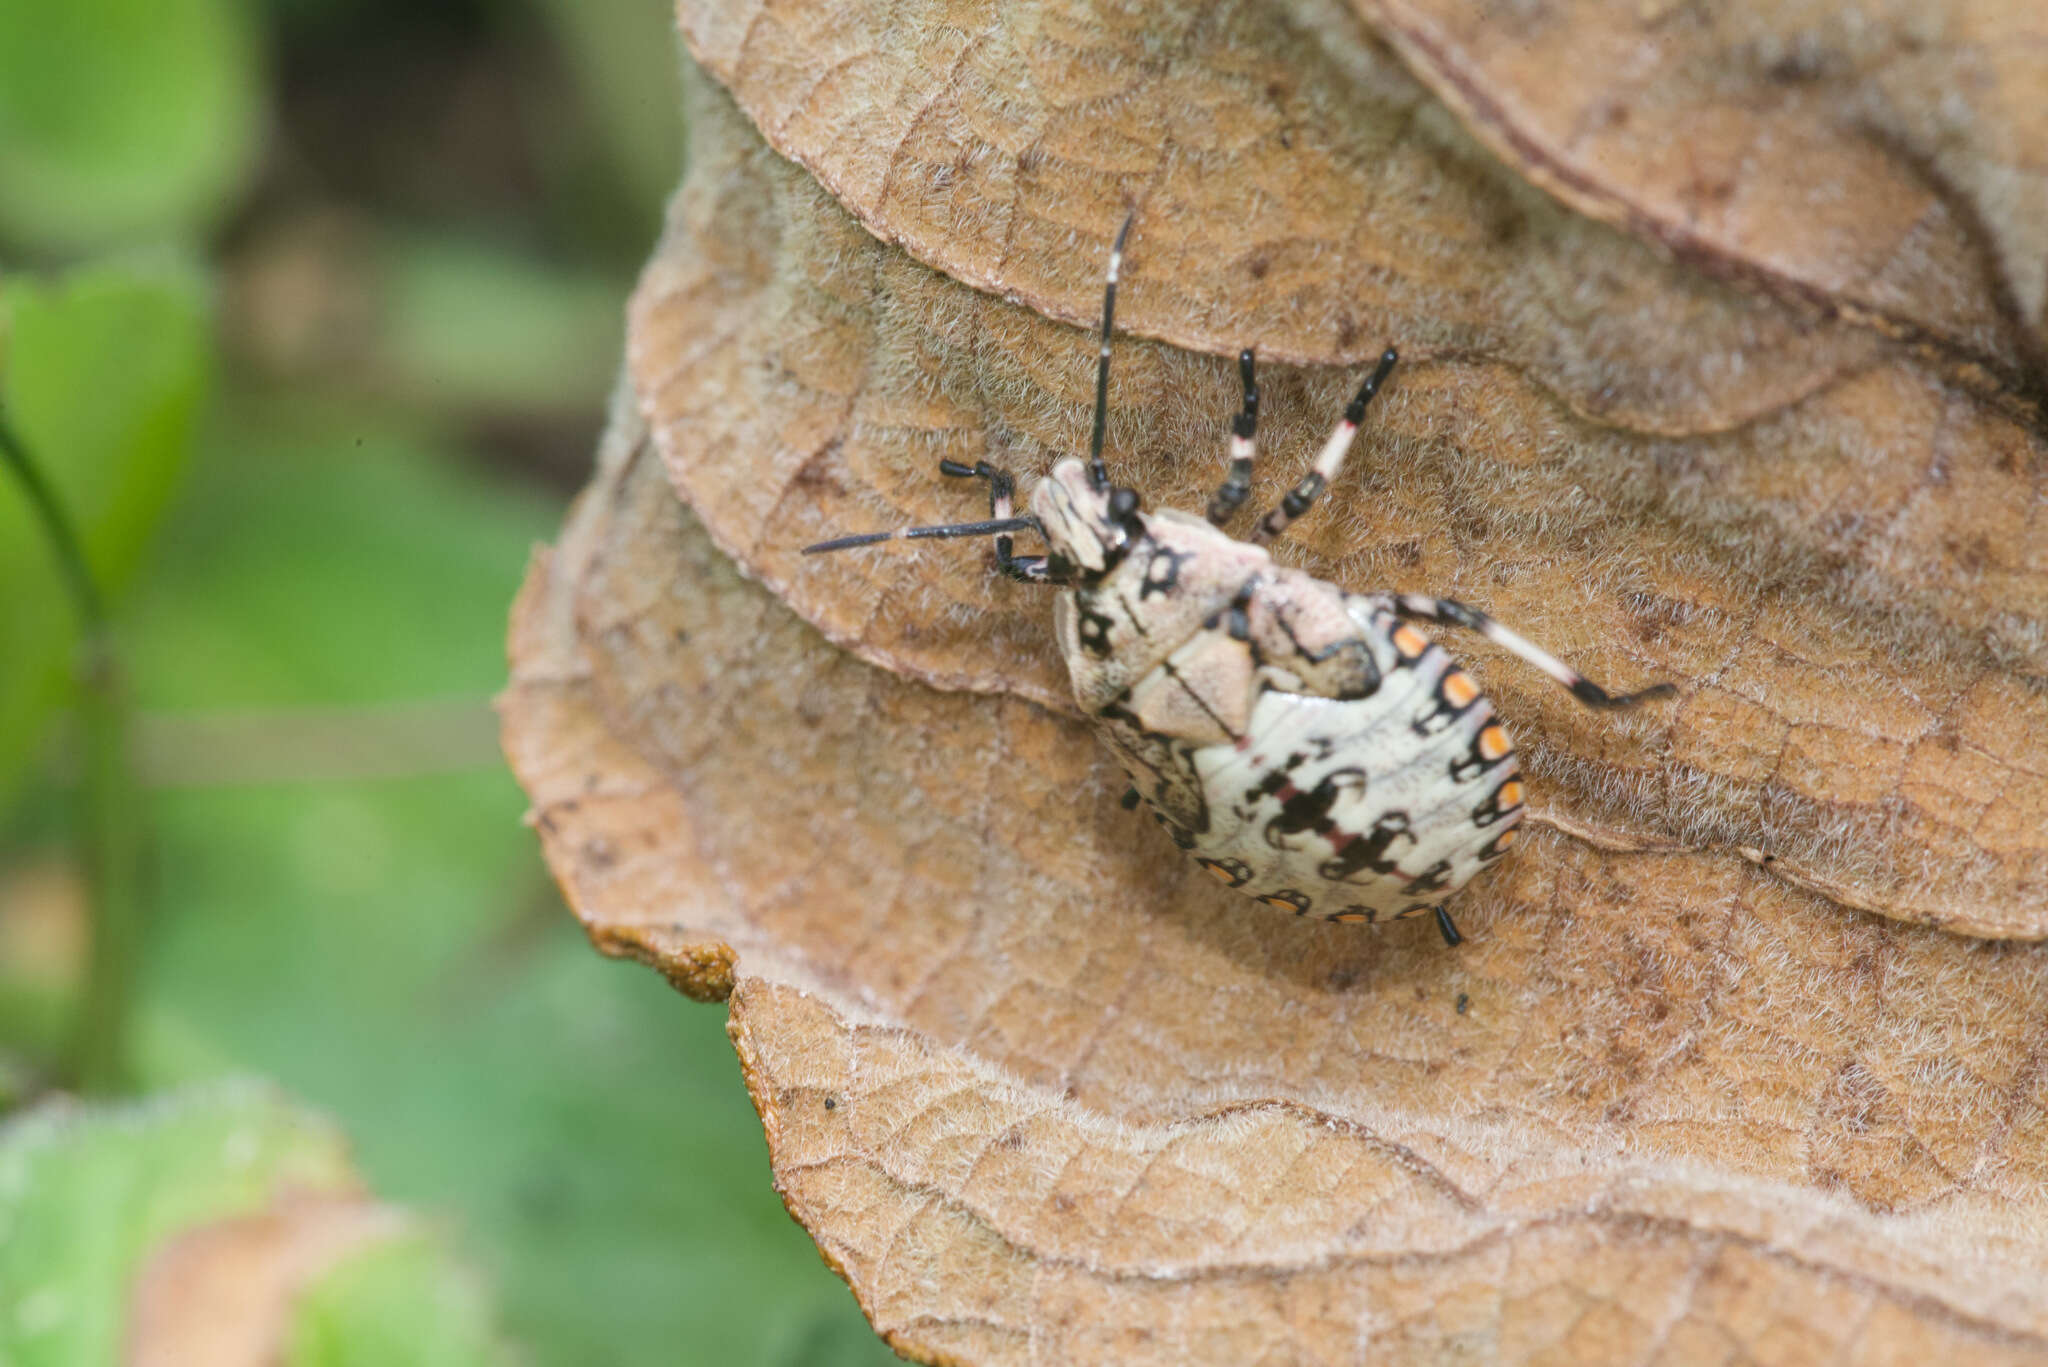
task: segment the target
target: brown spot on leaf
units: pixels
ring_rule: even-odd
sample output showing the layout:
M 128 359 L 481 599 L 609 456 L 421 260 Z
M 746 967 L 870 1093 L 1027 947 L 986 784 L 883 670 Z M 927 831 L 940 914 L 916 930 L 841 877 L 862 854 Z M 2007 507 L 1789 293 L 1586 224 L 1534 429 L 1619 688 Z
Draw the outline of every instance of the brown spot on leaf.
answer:
M 128 1312 L 128 1342 L 122 1360 L 129 1367 L 172 1367 L 204 1362 L 211 1367 L 261 1367 L 288 1359 L 296 1343 L 295 1298 L 320 1277 L 366 1247 L 403 1233 L 408 1217 L 354 1194 L 304 1194 L 282 1200 L 261 1214 L 223 1220 L 189 1229 L 155 1249 L 139 1273 Z

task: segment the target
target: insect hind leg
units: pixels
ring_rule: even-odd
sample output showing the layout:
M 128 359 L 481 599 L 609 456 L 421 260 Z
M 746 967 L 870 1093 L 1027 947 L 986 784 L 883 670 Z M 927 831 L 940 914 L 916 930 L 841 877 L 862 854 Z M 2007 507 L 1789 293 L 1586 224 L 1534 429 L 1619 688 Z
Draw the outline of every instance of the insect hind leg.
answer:
M 1675 685 L 1663 682 L 1631 693 L 1616 695 L 1578 673 L 1563 662 L 1484 613 L 1458 601 L 1419 595 L 1395 595 L 1392 600 L 1393 610 L 1401 617 L 1463 628 L 1475 632 L 1540 669 L 1566 688 L 1579 702 L 1590 708 L 1606 710 L 1630 707 L 1676 694 Z

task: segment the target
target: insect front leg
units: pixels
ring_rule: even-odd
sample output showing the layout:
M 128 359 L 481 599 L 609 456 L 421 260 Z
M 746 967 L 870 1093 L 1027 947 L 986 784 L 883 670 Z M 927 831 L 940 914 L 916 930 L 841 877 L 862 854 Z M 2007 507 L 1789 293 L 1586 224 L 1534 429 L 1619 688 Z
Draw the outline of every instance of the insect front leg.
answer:
M 941 473 L 949 477 L 985 479 L 989 486 L 991 520 L 1006 520 L 1014 516 L 1014 476 L 983 460 L 972 466 L 943 458 L 940 464 Z M 1010 578 L 1029 583 L 1054 584 L 1063 582 L 1049 573 L 1046 555 L 1017 556 L 1014 552 L 1014 541 L 1010 535 L 1000 535 L 994 541 L 998 570 Z
M 1248 348 L 1240 352 L 1239 364 L 1244 393 L 1242 410 L 1233 422 L 1229 465 L 1225 479 L 1212 498 L 1206 510 L 1207 521 L 1219 527 L 1226 523 L 1250 493 L 1255 453 L 1255 443 L 1259 396 L 1256 384 L 1253 351 Z
M 1477 609 L 1456 601 L 1419 595 L 1393 595 L 1390 605 L 1399 616 L 1469 629 L 1539 668 L 1567 689 L 1580 703 L 1595 709 L 1620 709 L 1672 695 L 1677 691 L 1671 683 L 1660 683 L 1629 694 L 1615 695 L 1575 671 L 1555 657 Z

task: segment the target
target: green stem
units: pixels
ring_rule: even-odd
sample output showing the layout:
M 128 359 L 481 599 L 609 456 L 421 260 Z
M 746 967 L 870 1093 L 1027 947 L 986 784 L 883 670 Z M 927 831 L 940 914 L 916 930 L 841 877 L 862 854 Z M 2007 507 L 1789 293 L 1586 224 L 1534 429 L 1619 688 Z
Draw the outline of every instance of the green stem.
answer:
M 128 745 L 129 709 L 106 606 L 72 521 L 26 446 L 0 413 L 0 458 L 16 479 L 49 540 L 79 620 L 81 644 L 76 673 L 81 762 L 82 842 L 90 896 L 90 945 L 86 979 L 71 1048 L 72 1079 L 83 1092 L 111 1092 L 124 1081 L 124 1045 L 143 917 L 139 881 L 141 827 L 138 800 Z
M 105 602 L 94 579 L 75 528 L 55 492 L 3 414 L 0 414 L 0 458 L 4 458 L 28 499 L 35 516 L 46 532 L 79 618 L 83 635 L 88 641 L 105 633 L 108 622 Z

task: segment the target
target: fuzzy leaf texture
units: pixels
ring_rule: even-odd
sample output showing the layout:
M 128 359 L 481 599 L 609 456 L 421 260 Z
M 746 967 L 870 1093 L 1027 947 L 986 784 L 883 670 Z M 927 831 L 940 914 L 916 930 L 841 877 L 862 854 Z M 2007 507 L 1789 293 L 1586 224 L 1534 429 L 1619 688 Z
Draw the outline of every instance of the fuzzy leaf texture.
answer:
M 630 312 L 627 372 L 595 480 L 516 606 L 504 733 L 551 863 L 599 948 L 647 961 L 693 997 L 724 1000 L 784 1198 L 897 1350 L 929 1363 L 2048 1361 L 2048 1012 L 2048 480 L 2042 386 L 2040 22 L 2027 7 L 1546 5 L 1297 1 L 1202 5 L 683 2 L 679 21 L 694 59 L 690 170 Z M 1068 698 L 1044 592 L 998 579 L 975 542 L 799 557 L 822 536 L 981 515 L 974 488 L 936 477 L 939 459 L 992 460 L 1030 481 L 1085 444 L 1105 243 L 1134 204 L 1109 425 L 1112 468 L 1156 505 L 1199 508 L 1221 474 L 1240 345 L 1263 357 L 1258 507 L 1290 485 L 1380 346 L 1404 352 L 1343 476 L 1276 554 L 1347 588 L 1435 592 L 1476 603 L 1614 688 L 1673 679 L 1680 697 L 1630 714 L 1588 714 L 1530 669 L 1447 633 L 1515 731 L 1532 791 L 1531 839 L 1456 901 L 1467 944 L 1449 952 L 1421 922 L 1374 929 L 1299 923 L 1215 887 L 1119 796 L 1124 781 Z

